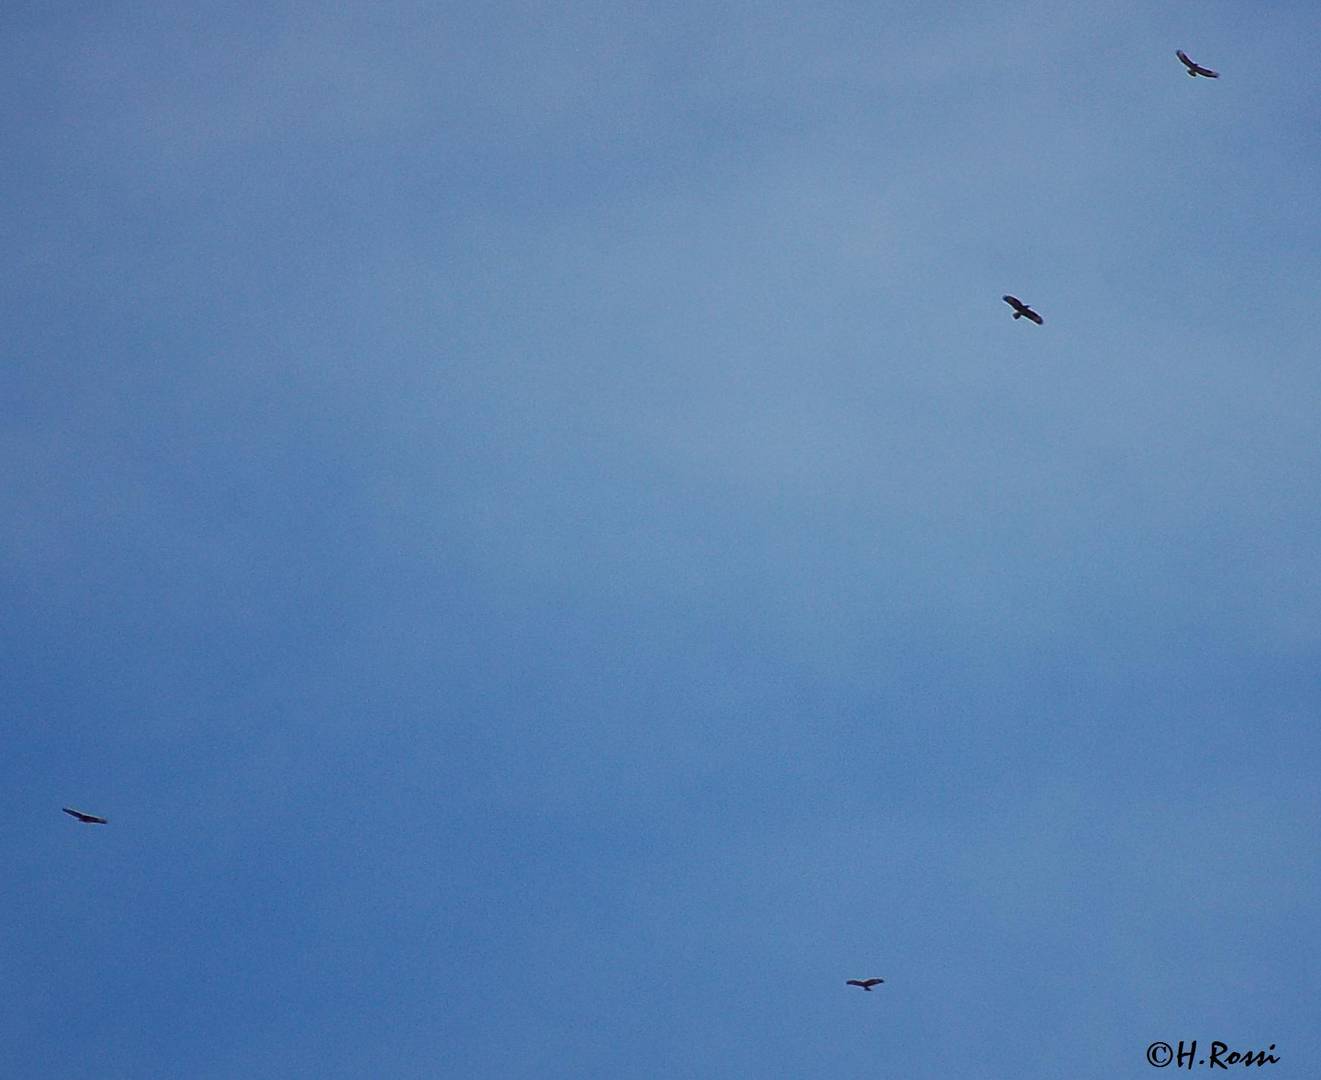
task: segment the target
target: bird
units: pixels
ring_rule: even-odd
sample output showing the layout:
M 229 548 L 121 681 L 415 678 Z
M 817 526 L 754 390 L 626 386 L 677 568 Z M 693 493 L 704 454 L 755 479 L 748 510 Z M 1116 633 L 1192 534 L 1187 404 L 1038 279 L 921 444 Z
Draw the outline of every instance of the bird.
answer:
M 864 991 L 871 992 L 873 986 L 883 983 L 885 979 L 872 977 L 864 980 L 851 979 L 846 981 L 846 985 L 857 986 L 861 987 Z
M 1180 49 L 1175 51 L 1177 56 L 1187 69 L 1187 74 L 1191 77 L 1195 77 L 1200 76 L 1208 78 L 1219 78 L 1219 73 L 1204 67 L 1192 61 L 1184 51 Z
M 101 825 L 108 824 L 107 819 L 79 811 L 65 806 L 62 811 L 77 819 L 80 823 Z
M 1025 317 L 1039 325 L 1043 324 L 1044 320 L 1041 316 L 1017 298 L 1011 295 L 1004 295 L 1003 300 L 1014 308 L 1013 319 Z

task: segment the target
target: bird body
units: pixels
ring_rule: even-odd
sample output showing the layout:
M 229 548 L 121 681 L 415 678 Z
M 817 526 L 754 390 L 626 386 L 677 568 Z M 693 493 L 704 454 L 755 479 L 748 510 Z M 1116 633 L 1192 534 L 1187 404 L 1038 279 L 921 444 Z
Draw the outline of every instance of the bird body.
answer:
M 1044 323 L 1044 319 L 1027 305 L 1017 298 L 1011 295 L 1004 295 L 1003 300 L 1014 308 L 1013 318 L 1017 319 L 1025 317 L 1040 326 Z
M 1185 52 L 1181 49 L 1176 51 L 1176 55 L 1185 66 L 1190 77 L 1195 77 L 1200 76 L 1208 78 L 1219 78 L 1219 73 L 1204 67 L 1191 60 Z
M 846 985 L 857 986 L 861 987 L 865 992 L 871 992 L 873 986 L 883 983 L 884 979 L 874 977 L 862 980 L 852 979 L 846 981 Z
M 63 807 L 63 812 L 77 819 L 80 823 L 87 824 L 96 824 L 101 825 L 108 824 L 107 819 L 79 811 L 68 807 Z

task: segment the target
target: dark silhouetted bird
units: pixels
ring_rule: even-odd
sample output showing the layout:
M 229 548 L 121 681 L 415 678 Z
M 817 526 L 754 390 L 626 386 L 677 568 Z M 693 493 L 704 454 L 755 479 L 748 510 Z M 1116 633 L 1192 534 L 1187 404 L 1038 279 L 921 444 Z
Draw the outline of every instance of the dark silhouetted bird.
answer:
M 881 978 L 869 978 L 864 980 L 851 979 L 846 981 L 846 985 L 859 986 L 865 991 L 870 992 L 873 986 L 880 984 L 885 981 Z
M 96 824 L 103 825 L 108 823 L 107 819 L 79 811 L 68 807 L 64 807 L 63 811 L 76 819 L 80 822 L 86 824 Z
M 1200 76 L 1210 78 L 1219 78 L 1218 72 L 1206 68 L 1196 63 L 1190 59 L 1186 53 L 1181 50 L 1176 50 L 1176 55 L 1185 66 L 1190 77 L 1195 77 Z
M 1003 300 L 1014 308 L 1013 319 L 1025 317 L 1037 324 L 1042 325 L 1044 321 L 1041 316 L 1017 298 L 1011 295 L 1004 295 Z

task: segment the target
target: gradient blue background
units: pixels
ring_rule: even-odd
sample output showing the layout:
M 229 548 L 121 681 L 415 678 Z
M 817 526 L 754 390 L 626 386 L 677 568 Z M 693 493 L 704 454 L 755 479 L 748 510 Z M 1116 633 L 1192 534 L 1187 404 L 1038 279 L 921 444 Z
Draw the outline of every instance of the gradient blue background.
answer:
M 1320 1071 L 1321 412 L 1318 82 L 1321 18 L 1314 3 L 811 3 L 154 4 L 110 3 L 15 3 L 0 13 L 3 83 L 3 691 L 0 1075 L 28 1078 L 537 1077 L 1139 1077 L 1152 1039 L 1279 1048 L 1272 1078 Z M 1044 328 L 1011 320 L 1005 291 L 1043 312 Z M 1177 47 L 1224 74 L 1218 82 L 1186 78 Z M 85 829 L 58 812 L 67 803 L 112 819 Z M 869 974 L 888 981 L 869 995 L 843 985 Z

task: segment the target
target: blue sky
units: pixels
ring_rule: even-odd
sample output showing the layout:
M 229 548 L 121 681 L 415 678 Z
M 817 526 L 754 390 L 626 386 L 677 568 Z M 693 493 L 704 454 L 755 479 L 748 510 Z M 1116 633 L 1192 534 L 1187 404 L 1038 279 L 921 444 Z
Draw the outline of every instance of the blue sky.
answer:
M 1111 3 L 1088 12 L 1020 3 L 548 5 L 10 5 L 0 19 L 5 84 L 3 600 L 5 880 L 0 1073 L 26 1077 L 351 1077 L 1138 1076 L 1153 1039 L 1279 1048 L 1271 1076 L 1313 1076 L 1318 1065 L 1321 557 L 1321 370 L 1316 352 L 1319 20 L 1313 4 Z M 1185 77 L 1175 48 L 1222 72 L 1218 82 Z M 1010 319 L 1007 291 L 1043 312 L 1041 328 Z M 107 815 L 108 828 L 77 826 L 62 804 Z M 843 985 L 868 974 L 888 981 L 869 995 Z

